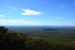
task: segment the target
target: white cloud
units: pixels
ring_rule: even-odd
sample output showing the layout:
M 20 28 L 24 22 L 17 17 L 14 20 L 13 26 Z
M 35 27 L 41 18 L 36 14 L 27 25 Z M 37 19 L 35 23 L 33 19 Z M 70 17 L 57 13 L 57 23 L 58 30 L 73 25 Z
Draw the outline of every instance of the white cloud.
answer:
M 22 9 L 23 12 L 20 14 L 25 15 L 39 15 L 44 14 L 42 12 L 29 9 Z
M 2 14 L 1 13 L 0 18 L 4 18 L 6 16 Z
M 45 25 L 43 24 L 42 23 L 29 20 L 22 20 L 10 19 L 0 19 L 0 25 Z
M 28 9 L 19 9 L 12 6 L 6 5 L 5 5 L 7 8 L 19 11 L 22 11 L 21 15 L 42 15 L 43 13 L 39 11 Z

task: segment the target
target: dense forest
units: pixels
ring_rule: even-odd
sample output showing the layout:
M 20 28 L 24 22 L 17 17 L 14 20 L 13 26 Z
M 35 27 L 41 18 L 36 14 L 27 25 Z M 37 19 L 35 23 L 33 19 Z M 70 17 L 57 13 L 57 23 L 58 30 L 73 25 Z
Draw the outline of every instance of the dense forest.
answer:
M 49 38 L 48 37 L 47 38 L 44 38 L 44 37 L 43 38 L 34 38 L 26 33 L 16 32 L 16 31 L 13 31 L 3 26 L 0 26 L 0 50 L 75 50 L 75 41 L 71 41 L 74 40 L 74 35 L 72 35 L 72 37 L 71 37 L 72 39 L 68 38 L 64 34 L 63 37 L 66 37 L 67 38 L 67 40 L 65 38 L 63 42 L 63 38 L 61 38 L 61 35 L 57 37 L 56 35 L 55 38 L 50 38 L 50 35 Z M 67 35 L 67 33 L 69 33 L 69 32 L 65 32 L 68 37 L 71 34 Z M 33 32 L 34 34 L 35 32 Z M 70 31 L 73 32 L 73 31 Z M 46 31 L 45 32 L 46 33 Z M 60 41 L 62 41 L 60 42 Z M 49 30 L 49 29 L 48 30 Z M 39 32 L 38 33 L 39 33 Z M 48 32 L 47 32 L 48 33 Z M 59 32 L 58 33 L 59 33 Z M 64 32 L 63 32 L 64 33 Z M 53 34 L 52 34 L 53 35 Z M 60 38 L 61 38 L 61 39 Z M 71 42 L 72 42 L 72 43 Z

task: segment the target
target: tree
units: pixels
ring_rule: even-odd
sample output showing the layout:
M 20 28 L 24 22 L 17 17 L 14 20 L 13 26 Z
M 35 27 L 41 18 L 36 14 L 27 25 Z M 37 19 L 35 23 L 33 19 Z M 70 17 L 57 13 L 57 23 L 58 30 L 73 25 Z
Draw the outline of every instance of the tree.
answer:
M 8 28 L 4 27 L 5 26 L 0 26 L 0 33 L 4 33 L 8 32 Z

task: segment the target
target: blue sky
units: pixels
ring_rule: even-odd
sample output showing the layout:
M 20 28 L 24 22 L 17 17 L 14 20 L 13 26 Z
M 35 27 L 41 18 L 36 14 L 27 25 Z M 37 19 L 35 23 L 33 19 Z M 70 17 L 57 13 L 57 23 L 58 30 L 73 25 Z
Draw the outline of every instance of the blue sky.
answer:
M 75 0 L 0 0 L 0 25 L 37 25 L 52 26 L 75 26 Z

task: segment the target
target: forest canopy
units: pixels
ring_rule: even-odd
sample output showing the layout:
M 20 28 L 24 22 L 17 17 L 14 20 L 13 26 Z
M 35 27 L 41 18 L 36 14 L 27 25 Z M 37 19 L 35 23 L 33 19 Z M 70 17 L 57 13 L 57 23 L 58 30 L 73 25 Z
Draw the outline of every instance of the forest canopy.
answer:
M 26 34 L 28 33 L 23 34 L 23 33 L 16 32 L 14 31 L 13 33 L 11 29 L 11 31 L 7 28 L 3 26 L 0 26 L 0 49 L 3 50 L 75 50 L 75 47 L 72 47 L 64 44 L 63 46 L 61 42 L 61 44 L 55 43 L 50 43 L 41 39 L 37 38 L 33 38 L 28 35 Z

